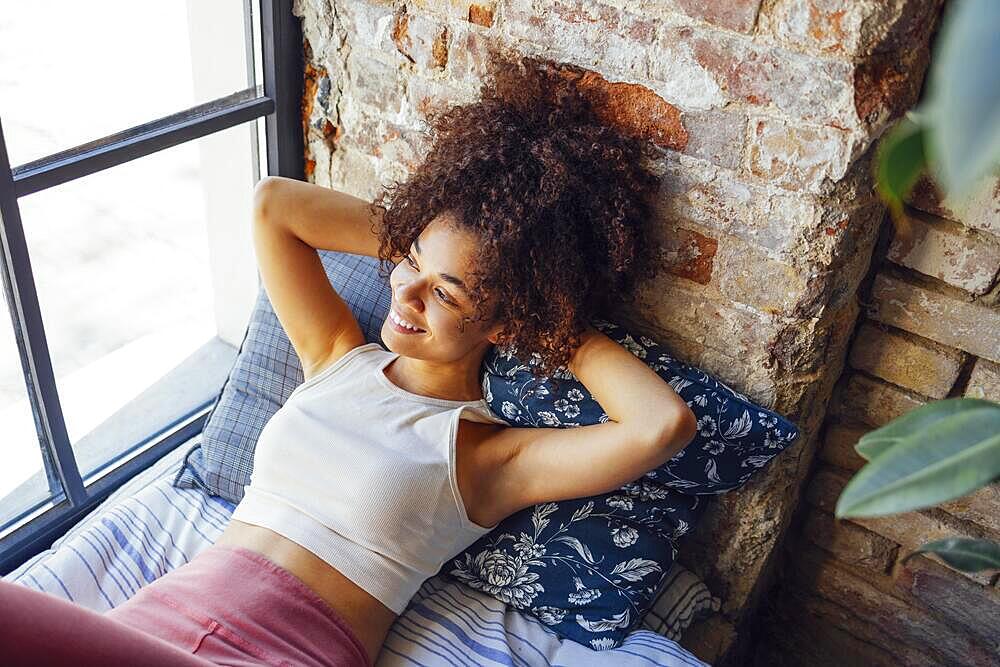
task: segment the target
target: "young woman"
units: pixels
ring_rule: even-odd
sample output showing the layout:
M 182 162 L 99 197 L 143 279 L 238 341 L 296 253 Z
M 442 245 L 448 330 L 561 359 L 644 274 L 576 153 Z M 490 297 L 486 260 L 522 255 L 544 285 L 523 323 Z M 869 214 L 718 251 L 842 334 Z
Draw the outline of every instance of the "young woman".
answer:
M 20 632 L 18 658 L 72 656 L 73 665 L 142 654 L 142 664 L 237 664 L 372 665 L 393 622 L 425 579 L 504 518 L 536 503 L 597 495 L 617 489 L 674 456 L 695 434 L 695 417 L 682 399 L 645 364 L 587 323 L 650 272 L 650 199 L 658 180 L 642 163 L 648 146 L 603 124 L 573 70 L 493 52 L 479 101 L 432 114 L 433 146 L 419 169 L 405 182 L 386 187 L 372 204 L 346 194 L 289 179 L 265 178 L 255 190 L 254 242 L 262 280 L 274 308 L 302 363 L 305 380 L 267 424 L 256 446 L 253 477 L 221 538 L 188 563 L 161 577 L 103 616 L 25 587 L 0 586 L 0 633 Z M 509 427 L 489 413 L 481 390 L 480 369 L 485 353 L 494 345 L 539 357 L 541 373 L 565 366 L 586 385 L 610 417 L 606 423 L 569 429 Z M 366 343 L 358 324 L 325 275 L 316 248 L 380 257 L 392 291 L 391 310 L 380 331 L 386 347 Z

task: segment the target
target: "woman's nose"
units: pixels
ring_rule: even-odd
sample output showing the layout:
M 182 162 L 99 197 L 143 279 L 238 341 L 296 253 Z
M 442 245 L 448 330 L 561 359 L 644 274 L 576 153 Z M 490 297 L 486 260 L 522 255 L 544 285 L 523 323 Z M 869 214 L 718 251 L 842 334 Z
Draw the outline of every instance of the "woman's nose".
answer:
M 423 310 L 422 300 L 419 297 L 420 281 L 409 281 L 397 285 L 395 292 L 396 300 L 401 303 L 404 303 L 411 308 L 419 312 Z

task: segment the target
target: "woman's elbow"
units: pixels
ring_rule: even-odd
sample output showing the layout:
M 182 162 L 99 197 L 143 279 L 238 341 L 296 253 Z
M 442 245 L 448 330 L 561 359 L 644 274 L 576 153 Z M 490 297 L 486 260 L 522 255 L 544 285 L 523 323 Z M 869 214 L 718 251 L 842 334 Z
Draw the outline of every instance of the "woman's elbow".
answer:
M 254 189 L 253 195 L 252 206 L 253 218 L 255 222 L 261 222 L 265 221 L 273 210 L 276 197 L 278 192 L 282 186 L 282 178 L 274 176 L 265 176 L 259 180 Z
M 694 438 L 697 432 L 697 417 L 686 403 L 680 403 L 676 409 L 670 411 L 671 415 L 664 422 L 659 432 L 657 441 L 659 446 L 667 451 L 670 459 L 687 446 Z

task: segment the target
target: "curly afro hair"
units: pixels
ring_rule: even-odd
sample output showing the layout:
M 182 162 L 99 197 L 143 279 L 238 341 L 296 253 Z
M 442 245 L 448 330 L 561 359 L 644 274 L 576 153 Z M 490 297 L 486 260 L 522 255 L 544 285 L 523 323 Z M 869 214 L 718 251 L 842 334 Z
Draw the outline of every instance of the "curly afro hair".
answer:
M 644 163 L 655 156 L 648 141 L 628 135 L 600 119 L 589 96 L 576 83 L 585 71 L 492 47 L 489 52 L 479 101 L 428 113 L 432 145 L 422 164 L 402 183 L 395 181 L 382 189 L 371 206 L 381 214 L 379 259 L 384 277 L 430 221 L 446 211 L 463 228 L 474 232 L 480 240 L 468 280 L 476 318 L 507 323 L 496 344 L 503 350 L 517 352 L 522 359 L 537 353 L 534 373 L 548 374 L 567 365 L 585 327 L 636 283 L 652 274 L 652 236 L 648 229 L 653 216 L 652 194 L 658 189 L 659 177 Z

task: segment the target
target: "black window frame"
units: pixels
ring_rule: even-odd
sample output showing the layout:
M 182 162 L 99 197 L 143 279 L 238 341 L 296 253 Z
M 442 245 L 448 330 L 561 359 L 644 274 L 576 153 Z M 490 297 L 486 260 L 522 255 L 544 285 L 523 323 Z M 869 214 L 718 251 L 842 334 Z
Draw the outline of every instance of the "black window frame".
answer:
M 50 489 L 61 489 L 19 515 L 20 526 L 0 533 L 0 577 L 43 550 L 109 496 L 115 489 L 200 432 L 215 400 L 209 401 L 173 424 L 165 424 L 163 433 L 140 453 L 91 484 L 84 486 L 63 418 L 18 205 L 18 198 L 259 118 L 264 118 L 267 173 L 304 180 L 303 134 L 300 107 L 304 82 L 302 33 L 299 19 L 292 13 L 292 0 L 244 0 L 248 53 L 252 53 L 253 35 L 250 25 L 250 11 L 258 10 L 260 19 L 263 95 L 259 85 L 11 169 L 0 119 L 0 271 Z

